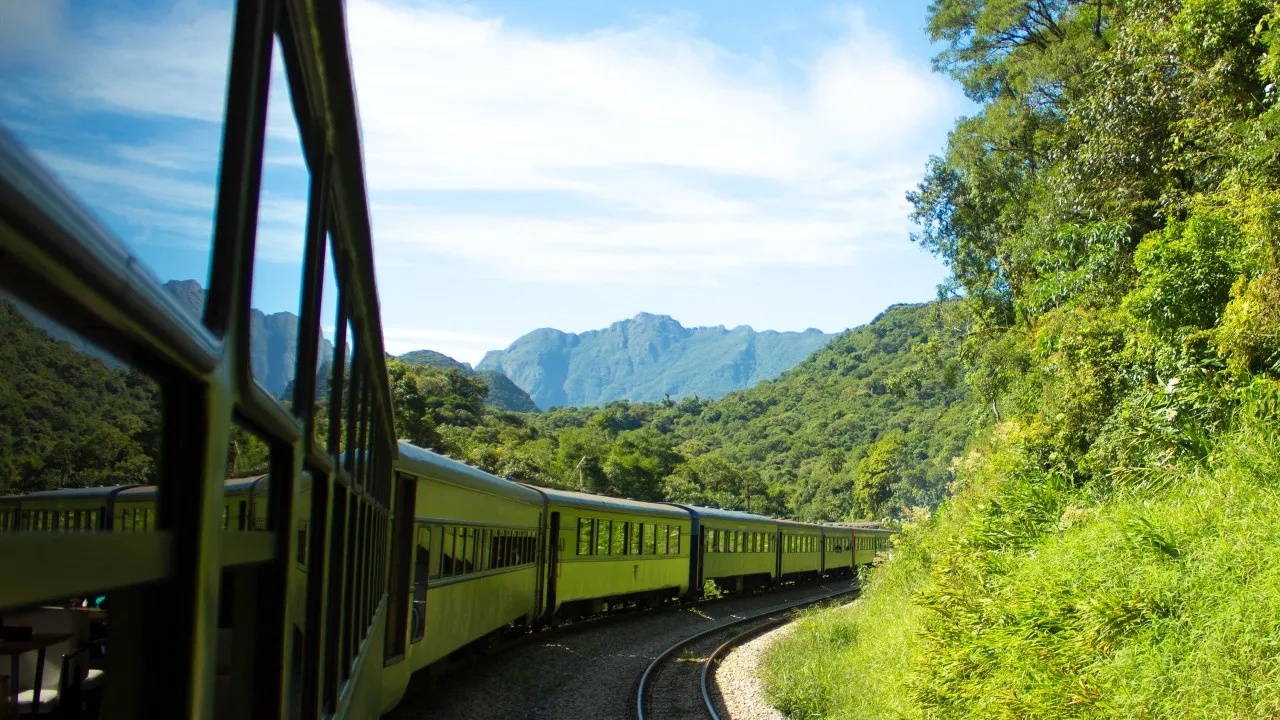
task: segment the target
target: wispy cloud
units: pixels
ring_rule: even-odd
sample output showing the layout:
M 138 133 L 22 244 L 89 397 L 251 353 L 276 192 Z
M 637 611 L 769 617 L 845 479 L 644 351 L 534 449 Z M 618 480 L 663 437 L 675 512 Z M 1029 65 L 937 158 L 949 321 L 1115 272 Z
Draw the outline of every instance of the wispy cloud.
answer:
M 347 13 L 370 187 L 377 259 L 380 265 L 451 259 L 482 268 L 495 277 L 581 285 L 717 283 L 745 270 L 853 265 L 876 247 L 903 241 L 907 229 L 904 193 L 917 179 L 926 152 L 963 100 L 924 64 L 909 61 L 853 7 L 837 13 L 840 33 L 785 58 L 732 51 L 673 21 L 615 27 L 571 36 L 511 25 L 497 15 L 459 6 L 390 0 L 350 0 Z M 230 34 L 230 11 L 190 0 L 159 11 L 91 15 L 69 23 L 59 1 L 0 0 L 0 26 L 10 17 L 60 51 L 45 58 L 52 79 L 31 97 L 0 99 L 12 103 L 44 102 L 48 113 L 109 113 L 156 129 L 157 137 L 101 139 L 86 131 L 84 154 L 56 148 L 45 155 L 92 202 L 165 229 L 169 241 L 186 228 L 201 245 L 208 242 L 218 124 L 223 109 Z M 306 189 L 282 73 L 276 66 L 259 246 L 271 260 L 285 260 L 300 253 Z
M 354 0 L 349 16 L 352 53 L 361 105 L 369 181 L 378 202 L 373 217 L 383 259 L 409 250 L 482 261 L 498 276 L 537 278 L 556 283 L 668 283 L 751 266 L 849 264 L 873 243 L 902 240 L 906 230 L 904 192 L 919 177 L 918 138 L 954 110 L 955 95 L 925 67 L 911 66 L 853 10 L 845 13 L 842 39 L 802 60 L 802 83 L 783 82 L 770 58 L 737 55 L 668 24 L 610 30 L 574 37 L 553 37 L 506 25 L 500 18 L 437 7 L 406 6 L 386 0 Z M 535 207 L 512 211 L 498 199 L 513 193 L 552 193 L 578 212 L 556 218 Z M 451 211 L 437 193 L 458 190 L 495 194 L 494 209 L 486 213 Z M 395 201 L 380 201 L 379 192 L 395 191 Z

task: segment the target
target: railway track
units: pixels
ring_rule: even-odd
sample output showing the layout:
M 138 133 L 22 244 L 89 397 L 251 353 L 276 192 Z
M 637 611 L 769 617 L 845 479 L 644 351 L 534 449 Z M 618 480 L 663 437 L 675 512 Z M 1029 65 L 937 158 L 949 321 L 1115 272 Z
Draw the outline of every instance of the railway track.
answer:
M 720 660 L 733 648 L 760 633 L 792 620 L 791 611 L 852 594 L 854 590 L 842 590 L 817 598 L 811 598 L 773 608 L 708 629 L 685 638 L 667 648 L 650 663 L 638 680 L 631 703 L 631 717 L 635 720 L 721 720 L 712 691 L 714 671 Z

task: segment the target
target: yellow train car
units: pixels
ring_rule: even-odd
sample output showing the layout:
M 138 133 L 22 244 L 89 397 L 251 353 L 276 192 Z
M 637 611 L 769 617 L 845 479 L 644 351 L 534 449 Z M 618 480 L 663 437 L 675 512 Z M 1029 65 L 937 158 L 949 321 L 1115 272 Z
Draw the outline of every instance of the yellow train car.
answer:
M 545 619 L 553 622 L 557 618 L 602 611 L 610 605 L 622 603 L 654 603 L 683 595 L 689 591 L 689 560 L 694 549 L 690 540 L 692 523 L 690 513 L 674 506 L 529 486 L 544 497 L 548 522 L 547 569 L 545 576 Z
M 891 546 L 890 539 L 896 532 L 885 528 L 878 524 L 852 524 L 855 560 L 855 565 L 870 565 L 878 553 L 888 552 Z
M 823 525 L 823 576 L 833 578 L 848 577 L 852 575 L 854 562 L 854 530 L 848 526 L 832 524 Z
M 506 627 L 533 623 L 539 612 L 539 542 L 545 501 L 539 493 L 424 449 L 401 442 L 396 469 L 400 483 L 410 478 L 414 485 L 412 505 L 397 511 L 413 513 L 411 554 L 412 576 L 406 660 L 384 668 L 382 679 L 385 712 L 390 710 L 402 695 L 412 673 L 434 663 L 469 644 Z
M 823 548 L 823 526 L 787 520 L 778 520 L 779 531 L 778 578 L 782 580 L 795 580 L 810 579 L 820 576 L 823 570 L 822 554 Z
M 691 587 L 696 590 L 701 589 L 706 580 L 714 581 L 719 588 L 732 591 L 767 585 L 776 580 L 778 569 L 776 559 L 779 523 L 773 519 L 749 513 L 690 505 L 676 505 L 691 513 L 696 544 L 700 552 L 693 557 L 690 565 Z

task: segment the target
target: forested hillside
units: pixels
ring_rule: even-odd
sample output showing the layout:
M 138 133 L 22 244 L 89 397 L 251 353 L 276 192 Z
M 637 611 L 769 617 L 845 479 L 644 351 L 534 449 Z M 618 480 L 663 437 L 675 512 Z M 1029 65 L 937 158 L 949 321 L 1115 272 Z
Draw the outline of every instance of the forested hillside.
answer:
M 945 493 L 951 459 L 962 454 L 971 432 L 990 419 L 990 410 L 967 402 L 971 392 L 943 330 L 943 304 L 892 307 L 869 325 L 846 332 L 797 367 L 776 379 L 712 402 L 694 397 L 657 403 L 611 402 L 599 408 L 559 408 L 540 415 L 491 412 L 483 406 L 483 388 L 458 370 L 431 373 L 395 362 L 391 368 L 399 435 L 514 479 L 643 499 L 685 501 L 814 520 L 838 520 L 903 514 L 909 506 L 934 506 Z
M 55 339 L 28 320 L 16 304 L 0 297 L 0 406 L 0 494 L 36 491 L 50 488 L 151 482 L 159 443 L 159 393 L 156 384 L 136 371 L 107 364 L 100 350 L 96 356 L 85 355 L 80 348 Z
M 419 350 L 402 354 L 396 359 L 411 365 L 429 366 L 446 372 L 451 370 L 479 378 L 488 389 L 484 403 L 498 409 L 520 412 L 537 412 L 538 408 L 530 396 L 507 377 L 498 372 L 490 370 L 476 371 L 467 363 L 460 362 L 442 353 L 430 350 Z
M 1280 110 L 1275 106 L 1280 57 L 1280 6 L 1249 0 L 1168 0 L 1010 3 L 987 0 L 934 0 L 928 30 L 945 48 L 935 61 L 982 109 L 959 122 L 911 199 L 918 241 L 951 267 L 949 323 L 973 398 L 999 418 L 956 467 L 955 495 L 932 516 L 917 512 L 858 604 L 812 617 L 772 652 L 766 670 L 771 698 L 792 717 L 870 718 L 1272 718 L 1280 716 L 1280 495 L 1280 155 Z

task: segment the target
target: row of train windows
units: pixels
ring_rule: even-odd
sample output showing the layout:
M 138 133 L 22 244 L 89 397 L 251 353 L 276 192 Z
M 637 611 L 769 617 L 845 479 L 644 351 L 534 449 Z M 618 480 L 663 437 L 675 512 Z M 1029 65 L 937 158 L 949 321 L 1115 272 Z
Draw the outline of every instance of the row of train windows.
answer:
M 222 528 L 225 530 L 234 528 L 240 530 L 266 530 L 265 512 L 260 512 L 250 518 L 251 511 L 248 501 L 239 501 L 236 514 L 231 512 L 231 506 L 224 506 L 222 517 Z
M 680 553 L 681 529 L 678 525 L 659 524 L 591 518 L 579 518 L 577 530 L 577 555 L 663 555 Z
M 704 551 L 711 553 L 751 553 L 772 552 L 774 543 L 773 538 L 773 533 L 761 532 L 731 531 L 712 529 L 708 529 L 704 535 Z
M 104 529 L 101 524 L 101 514 L 99 510 L 23 510 L 17 517 L 17 526 L 11 526 L 10 513 L 5 513 L 0 528 L 22 531 L 82 532 Z M 155 520 L 153 509 L 146 507 L 136 508 L 120 508 L 112 519 L 112 529 L 118 531 L 144 531 L 151 528 Z M 232 515 L 230 507 L 223 507 L 222 529 L 232 528 L 262 530 L 266 528 L 266 518 L 261 516 L 250 519 L 247 514 L 246 501 L 239 502 L 239 515 Z
M 824 537 L 825 550 L 828 552 L 842 552 L 849 551 L 851 543 L 850 538 L 846 537 Z
M 446 578 L 533 564 L 537 556 L 536 531 L 531 529 L 490 528 L 447 525 L 418 525 L 417 530 L 417 548 L 415 558 L 415 581 L 420 583 L 427 579 Z M 439 547 L 439 551 L 432 555 L 433 540 Z
M 92 531 L 100 529 L 100 512 L 96 510 L 63 511 L 49 510 L 22 510 L 15 530 L 26 531 L 52 531 L 75 532 Z
M 888 538 L 874 537 L 857 537 L 857 550 L 872 550 L 879 551 L 888 548 L 889 543 Z
M 784 534 L 783 539 L 783 551 L 786 553 L 800 553 L 817 552 L 819 536 L 809 535 L 792 535 Z

